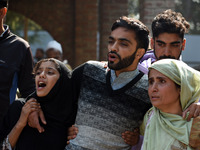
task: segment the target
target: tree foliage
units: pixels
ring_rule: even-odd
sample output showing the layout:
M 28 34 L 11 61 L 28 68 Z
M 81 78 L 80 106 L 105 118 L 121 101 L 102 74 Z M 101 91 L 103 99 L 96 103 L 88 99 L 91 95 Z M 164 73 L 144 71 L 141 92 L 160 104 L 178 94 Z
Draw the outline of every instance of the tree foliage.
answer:
M 20 14 L 10 11 L 8 11 L 5 21 L 6 24 L 9 25 L 10 30 L 14 33 L 22 37 L 24 37 L 24 31 L 25 27 L 26 23 L 25 25 L 26 20 L 28 22 L 27 27 L 27 31 L 33 31 L 31 35 L 29 33 L 28 37 L 28 41 L 32 43 L 39 42 L 37 41 L 38 37 L 38 31 L 40 31 L 43 29 L 40 26 L 33 21 Z
M 129 0 L 128 3 L 129 8 L 128 6 L 128 12 L 130 17 L 137 17 L 135 18 L 139 19 L 139 0 Z
M 190 24 L 190 33 L 193 34 L 200 34 L 200 16 L 199 18 L 200 12 L 200 0 L 176 0 L 176 5 L 175 7 L 176 11 L 177 11 L 183 14 L 183 15 Z

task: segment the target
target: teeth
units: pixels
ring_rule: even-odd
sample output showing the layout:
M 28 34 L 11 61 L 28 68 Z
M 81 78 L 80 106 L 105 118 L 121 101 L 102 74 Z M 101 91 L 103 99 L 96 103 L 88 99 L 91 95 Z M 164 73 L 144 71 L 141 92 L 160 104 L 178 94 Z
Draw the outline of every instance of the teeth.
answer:
M 42 85 L 43 83 L 44 82 L 39 82 L 39 85 Z
M 45 87 L 46 85 L 47 84 L 43 82 L 39 82 L 38 85 L 40 87 Z

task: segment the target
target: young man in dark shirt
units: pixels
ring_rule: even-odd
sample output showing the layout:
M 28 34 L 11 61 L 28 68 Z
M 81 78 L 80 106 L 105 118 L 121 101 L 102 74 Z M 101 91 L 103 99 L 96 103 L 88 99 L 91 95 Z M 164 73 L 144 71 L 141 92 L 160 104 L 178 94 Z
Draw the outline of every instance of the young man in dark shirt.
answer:
M 20 93 L 21 97 L 26 97 L 33 92 L 35 88 L 34 83 L 32 72 L 33 68 L 33 60 L 31 50 L 29 45 L 26 41 L 14 34 L 10 32 L 8 25 L 4 25 L 3 23 L 7 12 L 8 2 L 7 0 L 0 0 L 0 123 L 3 118 L 3 116 L 6 112 L 7 111 L 10 104 L 15 100 L 17 87 L 18 88 Z

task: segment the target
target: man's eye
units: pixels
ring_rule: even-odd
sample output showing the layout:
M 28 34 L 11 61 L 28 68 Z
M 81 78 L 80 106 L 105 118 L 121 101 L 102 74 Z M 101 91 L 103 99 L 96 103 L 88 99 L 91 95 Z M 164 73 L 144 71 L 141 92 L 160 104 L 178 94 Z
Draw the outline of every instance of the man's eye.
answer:
M 127 46 L 129 45 L 125 43 L 121 43 L 121 45 L 126 46 Z
M 164 44 L 162 43 L 158 43 L 159 46 L 164 46 Z
M 172 46 L 174 47 L 179 47 L 180 45 L 179 44 L 175 44 L 175 45 Z
M 112 41 L 108 41 L 109 44 L 115 43 Z

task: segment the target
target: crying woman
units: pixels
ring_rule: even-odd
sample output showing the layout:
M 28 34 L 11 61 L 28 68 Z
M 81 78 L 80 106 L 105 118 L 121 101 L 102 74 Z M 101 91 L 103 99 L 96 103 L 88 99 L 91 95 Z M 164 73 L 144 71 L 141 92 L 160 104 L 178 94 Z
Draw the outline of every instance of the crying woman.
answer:
M 3 149 L 28 150 L 63 150 L 66 144 L 67 135 L 67 131 L 68 127 L 72 125 L 74 120 L 71 118 L 73 110 L 72 98 L 71 93 L 71 81 L 70 79 L 71 73 L 63 63 L 55 59 L 49 58 L 51 59 L 44 59 L 38 62 L 35 66 L 33 72 L 35 75 L 35 79 L 36 91 L 27 98 L 25 99 L 15 100 L 11 105 L 0 126 L 0 141 Z M 45 131 L 43 133 L 39 133 L 36 129 L 32 128 L 27 124 L 28 120 L 28 116 L 35 111 L 40 111 L 41 107 L 42 109 L 47 123 L 43 127 Z

